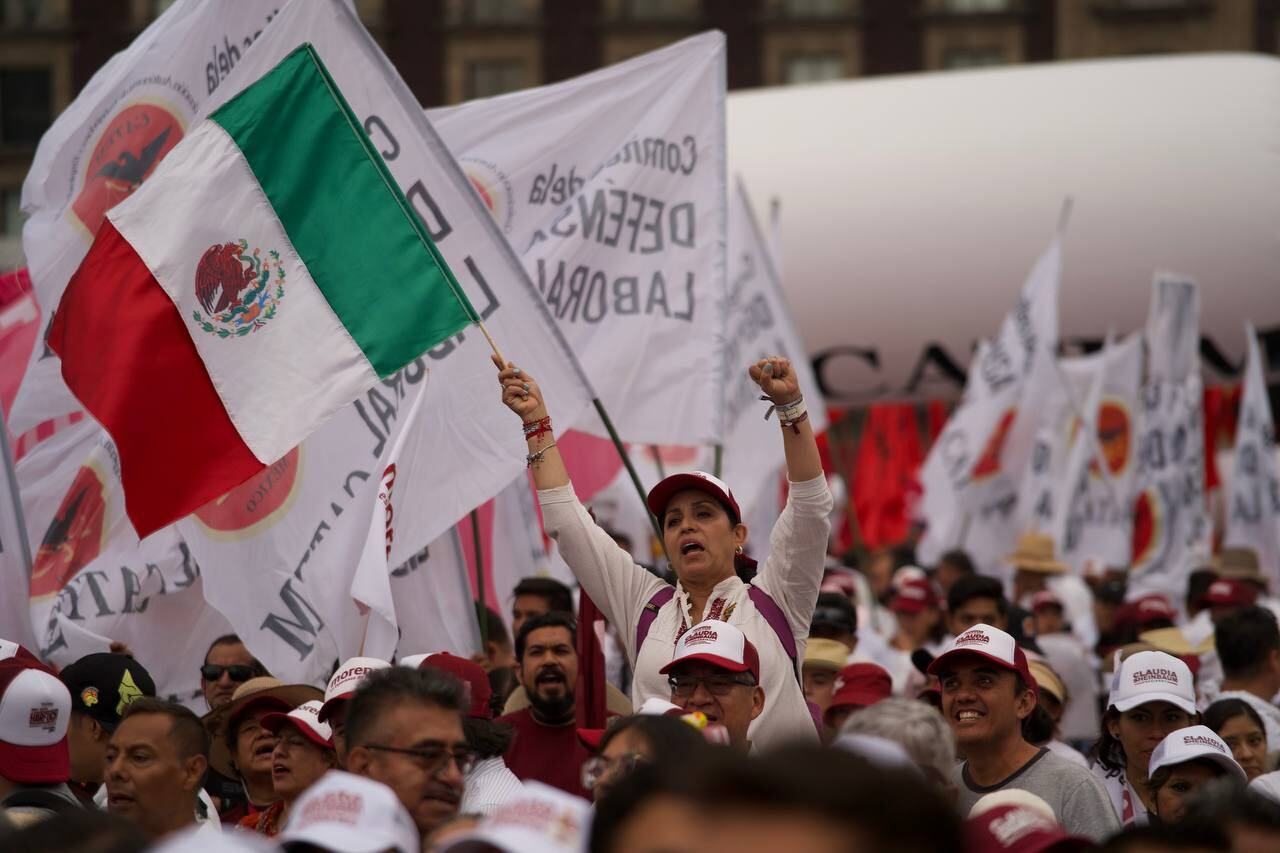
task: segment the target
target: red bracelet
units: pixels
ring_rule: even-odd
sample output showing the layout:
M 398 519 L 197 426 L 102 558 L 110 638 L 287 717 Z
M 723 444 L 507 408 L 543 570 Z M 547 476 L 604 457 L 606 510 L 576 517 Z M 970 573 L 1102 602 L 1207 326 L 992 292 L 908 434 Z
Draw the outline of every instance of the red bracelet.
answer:
M 531 440 L 552 432 L 552 425 L 550 415 L 540 419 L 523 423 L 523 432 L 524 436 L 527 440 Z
M 808 415 L 807 411 L 801 413 L 799 416 L 789 421 L 780 420 L 779 424 L 784 428 L 790 427 L 794 434 L 799 434 L 799 430 L 798 425 L 808 419 Z

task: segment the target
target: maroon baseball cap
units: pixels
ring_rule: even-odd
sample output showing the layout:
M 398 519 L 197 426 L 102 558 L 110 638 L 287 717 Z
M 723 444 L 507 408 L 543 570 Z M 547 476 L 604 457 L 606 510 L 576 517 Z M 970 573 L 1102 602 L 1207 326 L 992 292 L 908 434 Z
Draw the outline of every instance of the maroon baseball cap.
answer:
M 1063 605 L 1057 594 L 1050 590 L 1045 589 L 1038 592 L 1033 595 L 1030 603 L 1030 609 L 1033 613 L 1045 608 L 1056 607 L 1062 609 Z
M 722 480 L 706 472 L 696 471 L 673 474 L 660 481 L 648 494 L 646 502 L 650 511 L 661 521 L 670 499 L 678 492 L 691 489 L 704 492 L 712 496 L 726 507 L 733 523 L 738 523 L 742 517 L 740 508 L 727 485 Z
M 1248 584 L 1240 580 L 1232 578 L 1220 578 L 1212 583 L 1208 588 L 1202 598 L 1203 603 L 1210 606 L 1233 606 L 1240 607 L 1253 605 L 1256 600 L 1256 591 Z
M 896 588 L 895 594 L 890 604 L 890 609 L 896 612 L 909 613 L 918 613 L 928 608 L 937 606 L 937 599 L 929 579 L 913 579 L 904 582 Z
M 448 673 L 460 679 L 467 688 L 470 706 L 466 715 L 473 718 L 492 719 L 493 713 L 490 703 L 492 691 L 487 674 L 479 665 L 467 659 L 445 652 L 428 655 L 419 665 L 419 669 L 437 669 Z
M 953 639 L 946 649 L 928 666 L 928 675 L 939 675 L 948 662 L 967 655 L 974 655 L 984 658 L 1000 667 L 1015 672 L 1027 688 L 1038 695 L 1038 685 L 1031 673 L 1026 655 L 1010 634 L 997 628 L 980 623 L 967 629 Z
M 873 663 L 854 663 L 846 666 L 839 671 L 835 684 L 833 695 L 827 711 L 848 706 L 869 706 L 892 696 L 892 680 L 890 674 L 882 667 Z
M 1069 835 L 1062 826 L 1040 811 L 1027 805 L 1012 804 L 997 806 L 965 821 L 964 827 L 965 849 L 969 853 L 1073 853 L 1077 851 L 1096 849 L 1095 843 L 1086 838 Z
M 69 744 L 67 734 L 71 710 L 71 695 L 65 685 L 45 666 L 17 658 L 0 660 L 0 776 L 18 784 L 50 784 L 66 782 L 70 774 Z

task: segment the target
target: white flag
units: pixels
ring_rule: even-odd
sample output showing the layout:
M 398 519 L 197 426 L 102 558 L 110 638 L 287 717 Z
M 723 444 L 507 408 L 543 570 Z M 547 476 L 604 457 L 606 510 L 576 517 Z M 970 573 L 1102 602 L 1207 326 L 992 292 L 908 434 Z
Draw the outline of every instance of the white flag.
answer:
M 427 112 L 519 256 L 625 440 L 649 444 L 712 444 L 721 440 L 721 380 L 715 348 L 723 324 L 717 309 L 724 296 L 726 207 L 724 119 L 725 38 L 713 31 L 565 82 Z
M 391 587 L 400 634 L 396 656 L 446 651 L 466 657 L 482 651 L 465 557 L 455 527 L 391 571 Z
M 525 470 L 525 443 L 517 420 L 503 404 L 485 339 L 470 329 L 425 354 L 336 415 L 298 449 L 226 498 L 178 524 L 207 575 L 206 594 L 235 622 L 247 644 L 274 673 L 300 680 L 321 680 L 336 657 L 358 653 L 373 623 L 352 599 L 353 570 L 362 557 L 385 547 L 385 533 L 370 530 L 379 486 L 389 465 L 395 463 L 395 546 L 385 565 L 398 566 L 444 535 L 464 514 L 496 494 Z M 312 44 L 387 163 L 507 358 L 525 366 L 539 381 L 554 409 L 558 429 L 569 427 L 588 408 L 591 394 L 521 266 L 393 67 L 345 3 L 294 1 L 285 6 L 203 110 L 210 112 L 305 41 Z M 218 506 L 239 516 L 209 523 Z M 407 406 L 421 395 L 422 402 L 413 415 Z M 287 490 L 273 479 L 293 477 Z
M 1132 555 L 1133 508 L 1136 482 L 1138 421 L 1141 409 L 1142 335 L 1134 334 L 1109 347 L 1095 367 L 1100 374 L 1100 395 L 1095 411 L 1091 416 L 1096 442 L 1073 449 L 1081 455 L 1070 480 L 1076 486 L 1060 504 L 1060 513 L 1054 531 L 1059 559 L 1081 572 L 1087 560 L 1096 560 L 1107 566 L 1127 567 Z M 1069 375 L 1074 368 L 1063 366 Z
M 0 637 L 34 649 L 35 644 L 27 602 L 31 557 L 29 542 L 21 517 L 21 505 L 18 485 L 9 448 L 8 435 L 2 410 L 0 410 Z
M 555 550 L 549 549 L 545 543 L 533 490 L 528 477 L 523 474 L 495 497 L 493 509 L 492 535 L 486 554 L 495 599 L 499 604 L 504 621 L 508 621 L 511 592 L 522 577 L 552 577 L 572 589 L 578 584 L 571 571 Z
M 1148 377 L 1143 391 L 1144 405 L 1139 442 L 1138 498 L 1134 513 L 1134 548 L 1127 593 L 1130 600 L 1151 593 L 1160 593 L 1177 602 L 1185 595 L 1187 575 L 1193 570 L 1208 563 L 1212 534 L 1205 502 L 1205 488 L 1202 387 L 1198 364 L 1199 294 L 1195 283 L 1183 277 L 1160 273 L 1156 274 L 1146 335 L 1149 357 Z
M 1275 589 L 1280 583 L 1280 473 L 1277 468 L 1273 420 L 1264 376 L 1265 372 L 1256 332 L 1251 323 L 1246 323 L 1247 353 L 1243 390 L 1235 439 L 1235 461 L 1232 469 L 1224 545 L 1252 548 L 1257 552 L 1261 569 Z
M 722 456 L 722 477 L 730 486 L 746 517 L 769 521 L 769 526 L 779 513 L 779 477 L 785 466 L 784 450 L 776 417 L 763 418 L 769 407 L 760 400 L 760 388 L 749 376 L 747 366 L 762 358 L 774 355 L 788 357 L 798 373 L 799 384 L 806 398 L 809 419 L 815 435 L 827 429 L 826 409 L 803 344 L 796 331 L 773 261 L 755 217 L 743 183 L 738 179 L 730 206 L 728 251 L 729 257 L 728 294 L 720 308 L 725 324 L 721 353 L 725 399 L 725 433 Z M 752 556 L 762 561 L 767 555 L 769 527 L 752 535 Z
M 35 292 L 47 326 L 69 280 L 86 253 L 106 211 L 132 193 L 187 132 L 201 106 L 247 54 L 280 5 L 279 0 L 178 0 L 99 70 L 42 137 L 23 186 L 21 206 L 29 218 L 23 228 L 23 246 Z M 10 428 L 18 435 L 43 422 L 82 409 L 61 380 L 59 359 L 41 340 L 35 348 L 13 408 Z M 90 436 L 94 427 L 84 424 L 81 435 Z
M 921 473 L 925 521 L 939 533 L 925 537 L 922 559 L 933 560 L 947 547 L 965 547 L 983 570 L 994 571 L 1018 536 L 1017 495 L 1024 468 L 1029 458 L 1045 384 L 1052 383 L 1058 333 L 1058 294 L 1061 269 L 1061 228 L 1032 269 L 1013 311 L 1004 319 L 999 336 L 979 349 L 972 361 L 964 396 L 929 452 Z

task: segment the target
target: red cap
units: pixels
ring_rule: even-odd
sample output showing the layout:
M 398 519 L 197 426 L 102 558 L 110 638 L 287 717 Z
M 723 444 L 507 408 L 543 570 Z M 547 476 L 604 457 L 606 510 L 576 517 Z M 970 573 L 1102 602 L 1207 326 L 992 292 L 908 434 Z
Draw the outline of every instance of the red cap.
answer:
M 1030 608 L 1033 613 L 1042 609 L 1050 607 L 1056 607 L 1062 610 L 1063 606 L 1061 601 L 1055 593 L 1048 589 L 1035 593 L 1032 597 L 1030 604 Z
M 1206 591 L 1202 599 L 1203 603 L 1210 606 L 1231 606 L 1240 607 L 1253 605 L 1256 600 L 1256 591 L 1248 584 L 1240 580 L 1232 578 L 1223 578 L 1213 582 Z
M 890 609 L 896 612 L 911 613 L 918 613 L 928 608 L 937 606 L 937 600 L 930 582 L 925 579 L 913 579 L 903 582 L 896 590 L 895 595 L 890 604 Z
M 1070 835 L 1057 823 L 1038 810 L 1025 805 L 1010 804 L 995 807 L 967 820 L 964 825 L 965 850 L 971 853 L 1056 853 L 1093 849 L 1097 846 L 1089 839 Z
M 445 652 L 428 655 L 419 666 L 419 670 L 430 668 L 446 672 L 459 678 L 467 688 L 470 706 L 467 715 L 473 718 L 492 719 L 493 715 L 490 703 L 492 691 L 487 675 L 479 665 L 467 659 Z
M 828 707 L 827 713 L 834 709 L 849 706 L 869 706 L 892 696 L 892 680 L 890 674 L 882 667 L 873 663 L 854 663 L 844 667 L 838 673 L 831 702 Z
M 70 763 L 67 733 L 71 709 L 71 696 L 66 687 L 47 667 L 18 658 L 0 660 L 0 776 L 18 784 L 53 784 L 69 780 Z
M 587 749 L 593 753 L 597 752 L 603 739 L 606 729 L 602 728 L 577 728 L 576 733 L 579 740 Z
M 681 491 L 692 489 L 708 493 L 725 505 L 735 524 L 742 518 L 740 507 L 726 484 L 718 478 L 706 472 L 695 471 L 670 475 L 659 482 L 647 495 L 647 505 L 651 512 L 661 521 L 665 512 L 666 507 L 673 495 Z
M 928 667 L 928 675 L 940 675 L 947 662 L 966 655 L 980 656 L 1000 667 L 1017 673 L 1026 687 L 1038 696 L 1038 685 L 1031 673 L 1026 655 L 1010 634 L 994 627 L 979 623 L 962 632 L 949 645 Z

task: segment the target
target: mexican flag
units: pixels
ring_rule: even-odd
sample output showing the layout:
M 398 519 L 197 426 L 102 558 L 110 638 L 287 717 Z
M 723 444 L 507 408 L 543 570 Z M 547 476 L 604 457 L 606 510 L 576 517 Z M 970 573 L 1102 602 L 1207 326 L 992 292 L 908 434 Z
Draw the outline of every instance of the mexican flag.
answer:
M 477 319 L 470 304 L 311 45 L 305 44 L 211 115 L 176 146 L 139 190 L 108 212 L 88 254 L 66 288 L 48 337 L 68 386 L 110 433 L 118 446 L 127 511 L 141 537 L 183 517 L 277 461 L 335 412 L 372 386 Z

